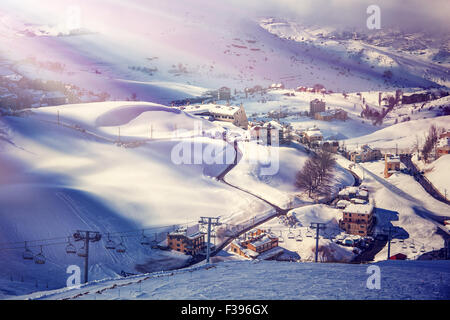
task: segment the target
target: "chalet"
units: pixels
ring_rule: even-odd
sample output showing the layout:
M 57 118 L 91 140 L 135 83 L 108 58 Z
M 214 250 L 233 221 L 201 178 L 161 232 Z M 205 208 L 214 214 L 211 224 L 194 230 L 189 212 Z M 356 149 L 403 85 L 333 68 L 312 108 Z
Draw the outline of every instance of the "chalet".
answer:
M 436 149 L 436 154 L 437 158 L 441 157 L 443 155 L 450 154 L 450 131 L 446 131 L 439 136 L 439 138 Z
M 385 163 L 384 176 L 385 178 L 389 178 L 395 172 L 400 170 L 400 157 L 398 156 L 394 156 L 389 154 L 385 154 Z
M 273 89 L 278 90 L 283 89 L 285 88 L 284 84 L 280 83 L 274 83 L 270 85 L 269 89 Z
M 348 117 L 347 112 L 342 109 L 331 109 L 333 110 L 329 110 L 321 112 L 316 112 L 313 117 L 317 120 L 324 121 L 330 121 L 335 119 L 344 121 L 348 119 Z
M 343 211 L 343 216 L 339 223 L 340 228 L 344 229 L 347 233 L 355 235 L 363 236 L 367 236 L 372 234 L 373 229 L 374 225 L 373 210 L 374 210 L 373 204 L 351 204 L 347 205 Z
M 322 141 L 321 146 L 324 150 L 329 151 L 327 152 L 337 153 L 337 152 L 339 148 L 339 142 L 337 141 Z
M 398 253 L 388 258 L 391 260 L 405 260 L 407 259 L 407 255 L 400 253 Z
M 359 199 L 364 201 L 368 201 L 369 197 L 369 193 L 367 189 L 363 187 L 351 186 L 349 186 L 339 191 L 338 195 L 338 199 L 343 200 L 351 201 L 353 199 Z
M 234 124 L 234 125 L 243 129 L 248 129 L 248 120 L 246 115 L 245 110 L 242 105 L 238 106 L 228 106 L 212 104 L 204 104 L 200 105 L 193 105 L 183 106 L 179 108 L 188 113 L 198 116 L 206 116 L 211 118 L 216 121 L 221 121 L 230 122 Z
M 278 247 L 278 237 L 268 233 L 265 231 L 260 229 L 256 229 L 249 232 L 245 234 L 245 240 L 236 239 L 231 243 L 230 248 L 232 252 L 241 256 L 254 259 L 264 257 L 264 259 L 268 259 L 278 255 L 282 253 L 283 249 Z
M 358 163 L 360 162 L 364 162 L 377 160 L 381 159 L 382 155 L 380 150 L 378 149 L 372 148 L 368 145 L 364 145 L 359 148 L 359 149 L 347 153 L 347 157 L 350 161 Z
M 319 146 L 321 142 L 322 140 L 323 142 L 323 136 L 319 128 L 315 127 L 311 127 L 313 128 L 310 128 L 304 132 L 303 131 L 304 142 L 311 146 Z
M 402 99 L 402 104 L 410 104 L 423 102 L 428 101 L 432 98 L 431 97 L 429 93 L 414 93 L 416 94 L 406 95 L 403 94 Z
M 170 249 L 190 255 L 194 256 L 200 253 L 206 247 L 205 238 L 205 234 L 201 232 L 197 232 L 189 234 L 186 228 L 183 228 L 167 234 L 167 244 Z
M 325 102 L 318 99 L 313 99 L 315 100 L 310 101 L 310 108 L 309 115 L 314 118 L 316 113 L 325 112 L 326 106 Z

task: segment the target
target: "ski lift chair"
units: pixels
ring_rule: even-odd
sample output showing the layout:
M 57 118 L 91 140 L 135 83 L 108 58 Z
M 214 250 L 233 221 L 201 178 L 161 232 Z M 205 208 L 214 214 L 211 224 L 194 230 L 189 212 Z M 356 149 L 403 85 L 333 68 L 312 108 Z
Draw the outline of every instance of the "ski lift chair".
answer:
M 116 247 L 116 245 L 114 241 L 110 239 L 110 237 L 109 232 L 107 235 L 108 239 L 105 245 L 105 248 L 110 250 L 114 250 Z
M 301 242 L 303 239 L 301 235 L 297 235 L 296 240 L 297 241 Z
M 143 245 L 150 245 L 150 241 L 147 236 L 146 237 L 143 230 L 142 235 L 142 237 L 140 242 L 142 246 Z
M 120 253 L 124 253 L 126 250 L 125 246 L 123 244 L 123 238 L 121 238 L 121 242 L 119 244 L 116 248 L 116 252 Z
M 77 251 L 75 247 L 71 242 L 70 237 L 68 237 L 68 245 L 66 247 L 66 253 L 69 254 L 75 254 Z
M 32 251 L 27 247 L 27 242 L 25 242 L 25 249 L 23 253 L 23 259 L 26 260 L 32 260 L 34 259 L 34 255 Z
M 34 256 L 34 262 L 37 264 L 45 264 L 46 260 L 45 256 L 43 254 L 42 245 L 40 248 L 40 253 L 38 253 L 38 254 Z
M 424 253 L 426 251 L 424 245 L 423 245 L 420 250 L 420 252 Z
M 290 231 L 290 228 L 288 234 L 288 239 L 294 239 L 295 237 L 294 233 Z
M 308 229 L 306 233 L 306 237 L 312 237 L 312 232 Z

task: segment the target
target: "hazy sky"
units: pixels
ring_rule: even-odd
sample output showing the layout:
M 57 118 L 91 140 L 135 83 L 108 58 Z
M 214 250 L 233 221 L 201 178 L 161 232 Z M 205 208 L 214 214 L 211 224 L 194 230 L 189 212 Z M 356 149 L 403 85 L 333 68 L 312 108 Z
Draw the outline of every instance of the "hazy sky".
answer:
M 379 6 L 381 10 L 381 27 L 395 26 L 410 30 L 440 30 L 446 32 L 450 31 L 449 15 L 450 11 L 450 0 L 219 0 L 171 0 L 167 4 L 159 0 L 39 0 L 1 0 L 0 10 L 4 7 L 12 7 L 23 13 L 38 15 L 43 18 L 55 19 L 54 15 L 64 12 L 64 7 L 75 5 L 93 8 L 98 19 L 102 20 L 102 15 L 112 10 L 121 11 L 117 8 L 125 7 L 137 9 L 142 8 L 149 10 L 156 7 L 163 10 L 166 6 L 170 7 L 179 2 L 183 3 L 182 7 L 193 11 L 200 10 L 204 12 L 209 10 L 211 14 L 219 16 L 240 14 L 248 17 L 263 16 L 273 16 L 292 19 L 311 24 L 324 25 L 339 25 L 345 27 L 365 28 L 367 16 L 366 10 L 368 6 L 374 4 Z

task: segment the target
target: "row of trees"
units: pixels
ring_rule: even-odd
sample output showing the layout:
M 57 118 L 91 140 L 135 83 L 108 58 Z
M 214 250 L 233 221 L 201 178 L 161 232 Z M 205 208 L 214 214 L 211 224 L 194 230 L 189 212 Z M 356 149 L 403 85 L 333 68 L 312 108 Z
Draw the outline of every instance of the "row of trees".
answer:
M 438 140 L 439 136 L 438 128 L 433 123 L 429 129 L 428 133 L 425 138 L 425 142 L 422 149 L 422 154 L 424 161 L 428 161 L 429 156 L 436 144 Z
M 312 155 L 305 163 L 302 169 L 296 174 L 296 186 L 307 191 L 310 198 L 312 194 L 322 195 L 330 194 L 334 168 L 336 164 L 336 161 L 332 153 L 325 150 L 320 150 Z

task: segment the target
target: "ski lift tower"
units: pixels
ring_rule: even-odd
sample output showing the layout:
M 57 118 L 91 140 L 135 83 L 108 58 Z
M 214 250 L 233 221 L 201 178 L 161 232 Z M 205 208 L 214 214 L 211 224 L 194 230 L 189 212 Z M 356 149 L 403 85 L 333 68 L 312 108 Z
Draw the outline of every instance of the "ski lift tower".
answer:
M 316 240 L 315 257 L 315 261 L 317 264 L 318 260 L 318 253 L 319 237 L 319 233 L 320 229 L 325 229 L 326 227 L 325 223 L 313 222 L 310 224 L 310 228 L 312 229 L 316 229 Z
M 211 230 L 211 226 L 217 226 L 221 224 L 218 217 L 214 218 L 215 217 L 201 217 L 199 223 L 200 225 L 204 225 L 206 224 L 208 225 L 207 232 L 207 250 L 206 263 L 209 263 L 210 261 L 210 246 Z
M 88 283 L 88 273 L 89 251 L 89 242 L 96 242 L 100 241 L 101 237 L 100 233 L 96 231 L 86 231 L 78 230 L 73 234 L 73 239 L 74 237 L 75 241 L 79 241 L 84 240 L 84 242 L 85 254 L 83 255 L 85 260 L 84 263 L 84 283 Z

